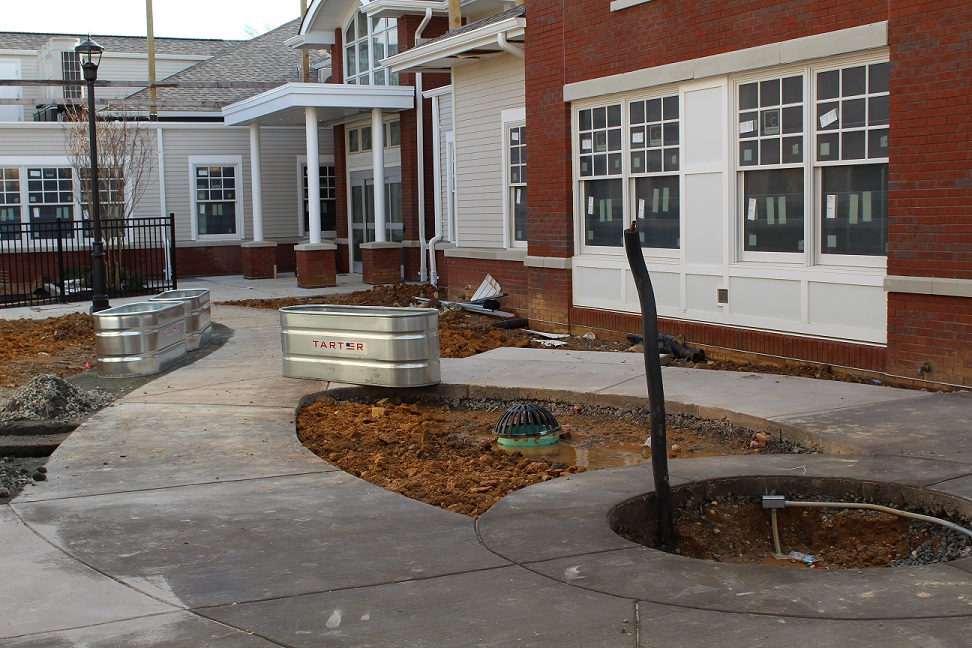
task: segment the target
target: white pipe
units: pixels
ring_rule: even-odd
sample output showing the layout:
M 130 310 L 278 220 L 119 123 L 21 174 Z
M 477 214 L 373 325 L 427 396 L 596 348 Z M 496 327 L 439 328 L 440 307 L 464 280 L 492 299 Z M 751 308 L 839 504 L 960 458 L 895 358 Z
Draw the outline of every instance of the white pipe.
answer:
M 436 267 L 435 246 L 442 238 L 441 171 L 440 151 L 441 141 L 439 107 L 439 96 L 433 96 L 432 100 L 433 158 L 433 171 L 436 184 L 433 196 L 435 227 L 435 235 L 428 243 L 430 277 L 429 281 L 433 286 L 437 286 L 438 276 Z
M 260 137 L 260 127 L 258 123 L 253 123 L 249 125 L 250 142 L 251 186 L 253 222 L 253 241 L 258 242 L 263 241 L 264 237 L 262 198 L 261 142 Z
M 317 112 L 316 107 L 305 107 L 305 130 L 307 154 L 307 172 L 309 235 L 309 243 L 318 246 L 321 242 L 320 184 L 319 155 L 319 141 Z
M 523 49 L 509 43 L 506 38 L 506 35 L 503 31 L 497 34 L 497 45 L 503 50 L 521 59 L 525 58 L 525 53 Z
M 849 502 L 792 501 L 786 500 L 784 503 L 786 507 L 827 508 L 840 508 L 873 510 L 937 524 L 966 535 L 972 538 L 972 531 L 948 521 L 930 516 L 913 513 L 879 505 Z
M 372 143 L 374 184 L 373 188 L 374 200 L 375 242 L 386 242 L 385 183 L 383 110 L 375 107 L 372 111 Z
M 417 178 L 418 222 L 418 234 L 420 245 L 420 281 L 425 282 L 428 278 L 428 271 L 426 255 L 426 227 L 425 218 L 426 214 L 425 201 L 424 117 L 423 78 L 422 72 L 417 72 L 415 80 L 416 104 Z M 432 18 L 432 9 L 427 6 L 424 18 L 415 32 L 415 43 L 418 44 L 422 33 Z
M 166 184 L 165 179 L 164 139 L 162 127 L 158 125 L 157 132 L 158 173 L 159 177 L 160 207 L 162 216 L 167 215 Z

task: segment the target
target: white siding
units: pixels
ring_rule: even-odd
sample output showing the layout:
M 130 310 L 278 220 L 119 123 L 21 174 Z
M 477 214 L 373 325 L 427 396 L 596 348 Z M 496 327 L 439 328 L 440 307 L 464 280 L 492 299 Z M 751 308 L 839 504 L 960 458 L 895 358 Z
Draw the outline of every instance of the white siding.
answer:
M 524 106 L 524 61 L 507 53 L 488 60 L 456 68 L 453 74 L 457 146 L 458 240 L 462 247 L 502 248 L 504 244 L 503 185 L 503 130 L 500 113 L 504 110 Z
M 6 58 L 0 57 L 0 79 L 22 79 L 21 66 L 19 59 L 10 57 Z M 0 106 L 0 122 L 11 121 L 23 121 L 23 106 L 13 106 Z M 0 89 L 0 98 L 11 99 L 18 99 L 22 98 L 22 88 L 18 87 L 2 86 Z

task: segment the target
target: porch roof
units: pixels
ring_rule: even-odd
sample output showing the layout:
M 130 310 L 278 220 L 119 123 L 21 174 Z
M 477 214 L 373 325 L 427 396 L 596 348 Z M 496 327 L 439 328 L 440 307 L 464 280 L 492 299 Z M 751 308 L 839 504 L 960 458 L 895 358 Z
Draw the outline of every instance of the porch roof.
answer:
M 406 86 L 379 86 L 367 85 L 304 83 L 289 83 L 222 108 L 225 125 L 248 125 L 254 123 L 270 126 L 301 126 L 305 124 L 304 107 L 317 107 L 319 121 L 337 123 L 359 114 L 370 113 L 375 107 L 392 112 L 411 109 L 414 105 L 414 88 Z

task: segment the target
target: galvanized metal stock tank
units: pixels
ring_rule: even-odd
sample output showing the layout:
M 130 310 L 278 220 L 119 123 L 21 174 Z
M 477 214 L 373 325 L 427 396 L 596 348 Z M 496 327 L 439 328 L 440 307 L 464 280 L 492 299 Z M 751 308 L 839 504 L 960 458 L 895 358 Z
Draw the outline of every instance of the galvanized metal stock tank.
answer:
M 209 342 L 212 336 L 210 289 L 189 289 L 187 290 L 170 290 L 149 298 L 150 302 L 161 301 L 178 301 L 183 303 L 185 310 L 186 336 L 186 345 L 187 351 L 195 351 Z
M 108 377 L 123 377 L 153 375 L 186 358 L 185 308 L 181 302 L 164 301 L 160 302 L 139 302 L 107 309 L 93 314 L 95 330 L 95 350 L 100 375 Z
M 438 384 L 441 380 L 438 329 L 438 312 L 431 308 L 405 308 L 333 305 L 305 305 L 280 308 L 283 376 L 321 380 L 353 384 L 392 387 L 414 387 Z

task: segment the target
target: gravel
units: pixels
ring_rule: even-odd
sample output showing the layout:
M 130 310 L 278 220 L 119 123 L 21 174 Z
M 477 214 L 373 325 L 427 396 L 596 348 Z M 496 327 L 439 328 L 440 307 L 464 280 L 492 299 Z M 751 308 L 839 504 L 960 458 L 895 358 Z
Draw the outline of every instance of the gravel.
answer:
M 84 418 L 108 405 L 113 399 L 111 395 L 99 390 L 87 391 L 55 375 L 43 374 L 37 376 L 0 403 L 0 423 L 8 423 L 14 421 L 51 421 L 80 423 Z

